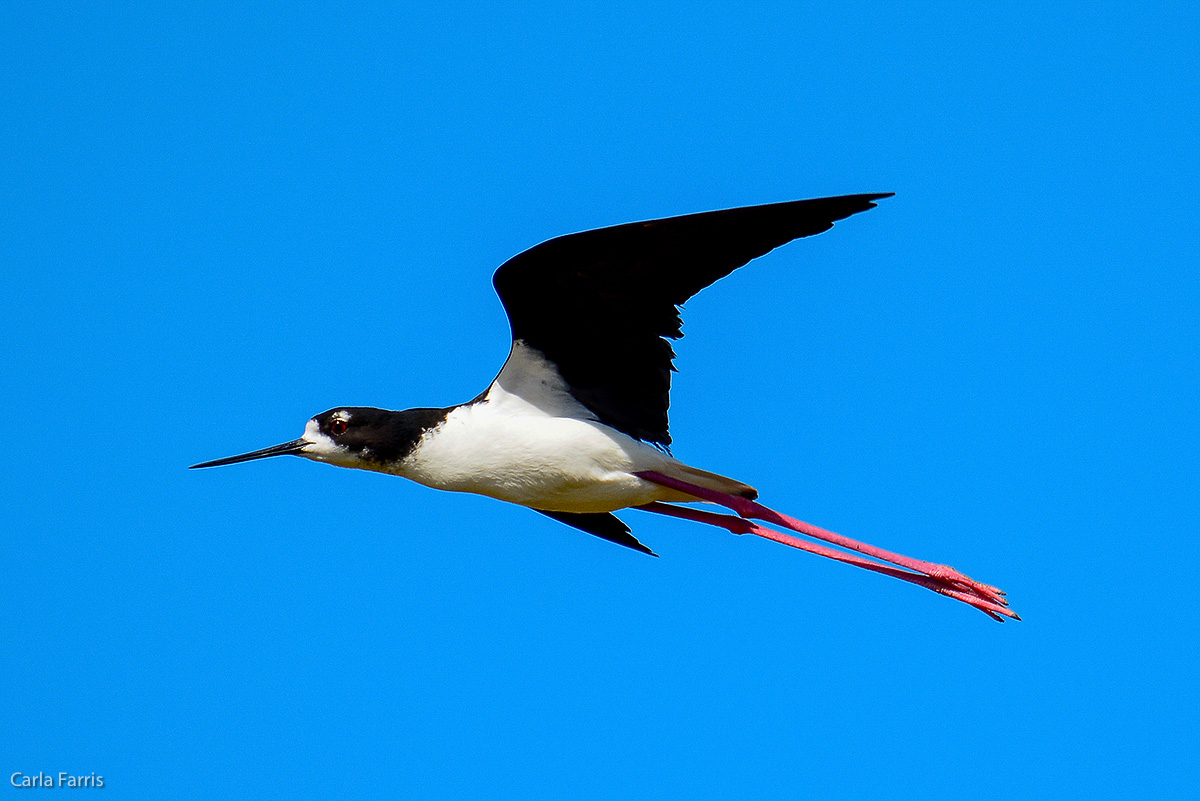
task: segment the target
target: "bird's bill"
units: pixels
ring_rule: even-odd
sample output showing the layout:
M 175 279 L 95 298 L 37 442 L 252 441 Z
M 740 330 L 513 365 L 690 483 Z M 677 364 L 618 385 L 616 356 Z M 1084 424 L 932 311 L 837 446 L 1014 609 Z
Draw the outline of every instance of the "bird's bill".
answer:
M 241 455 L 233 456 L 193 465 L 188 469 L 202 468 L 226 465 L 281 455 L 300 455 L 306 446 L 311 444 L 302 438 L 297 440 Z

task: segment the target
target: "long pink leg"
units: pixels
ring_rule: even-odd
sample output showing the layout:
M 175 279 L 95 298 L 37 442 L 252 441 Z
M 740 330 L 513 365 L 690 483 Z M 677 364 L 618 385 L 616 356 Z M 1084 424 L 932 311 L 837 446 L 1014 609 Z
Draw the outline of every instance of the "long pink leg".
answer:
M 1001 590 L 974 580 L 950 567 L 911 558 L 860 542 L 782 514 L 748 499 L 708 489 L 652 471 L 646 471 L 635 474 L 644 479 L 727 507 L 743 518 L 759 519 L 870 557 L 904 567 L 948 585 L 948 589 L 978 597 L 986 602 L 1004 607 L 1007 603 Z
M 977 608 L 994 619 L 1002 622 L 1004 616 L 1021 619 L 1003 604 L 994 602 L 956 589 L 954 585 L 929 576 L 878 563 L 857 555 L 842 552 L 761 526 L 746 519 L 658 502 L 654 502 L 636 508 L 647 511 L 722 527 L 735 534 L 753 534 L 805 551 L 913 583 Z

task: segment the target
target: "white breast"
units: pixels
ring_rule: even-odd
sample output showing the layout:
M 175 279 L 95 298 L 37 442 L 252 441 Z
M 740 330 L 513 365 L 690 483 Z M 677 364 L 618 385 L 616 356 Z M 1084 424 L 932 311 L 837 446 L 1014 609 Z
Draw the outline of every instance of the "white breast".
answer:
M 666 499 L 674 494 L 631 473 L 646 470 L 668 471 L 679 463 L 666 454 L 598 422 L 594 415 L 571 396 L 557 369 L 538 352 L 517 341 L 506 364 L 481 401 L 455 408 L 441 425 L 428 433 L 395 472 L 433 488 L 476 493 L 547 511 L 600 512 Z

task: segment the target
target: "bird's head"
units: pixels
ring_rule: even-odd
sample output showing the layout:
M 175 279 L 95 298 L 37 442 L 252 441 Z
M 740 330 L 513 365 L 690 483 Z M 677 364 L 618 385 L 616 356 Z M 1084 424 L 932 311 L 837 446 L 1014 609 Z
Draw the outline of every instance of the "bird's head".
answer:
M 281 455 L 293 455 L 345 467 L 381 470 L 404 457 L 411 445 L 400 419 L 405 413 L 367 407 L 343 407 L 329 410 L 314 417 L 307 422 L 303 436 L 299 439 L 271 447 L 239 455 L 193 465 L 193 468 L 213 467 Z

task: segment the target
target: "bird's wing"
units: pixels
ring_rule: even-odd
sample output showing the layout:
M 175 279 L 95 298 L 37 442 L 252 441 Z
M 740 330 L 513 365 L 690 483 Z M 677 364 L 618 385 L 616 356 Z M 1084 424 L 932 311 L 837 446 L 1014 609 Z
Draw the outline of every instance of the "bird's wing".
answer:
M 543 353 L 557 368 L 575 397 L 603 422 L 638 439 L 666 447 L 670 442 L 667 411 L 674 353 L 668 341 L 682 336 L 678 305 L 737 268 L 787 242 L 826 231 L 838 220 L 873 207 L 889 193 L 851 195 L 730 209 L 621 225 L 553 238 L 514 257 L 497 269 L 492 281 L 509 317 L 513 338 Z
M 574 513 L 538 510 L 548 517 L 604 539 L 633 549 L 652 556 L 658 556 L 633 536 L 628 525 L 611 513 Z

